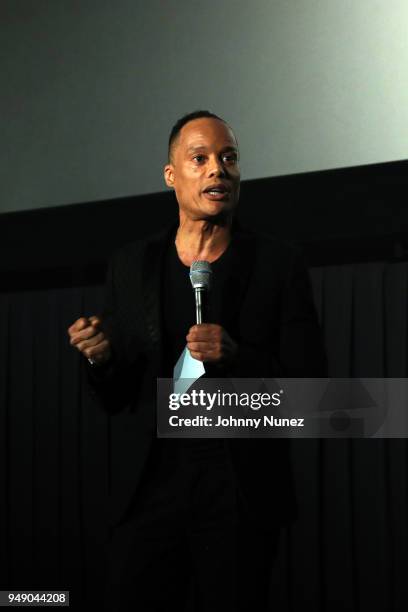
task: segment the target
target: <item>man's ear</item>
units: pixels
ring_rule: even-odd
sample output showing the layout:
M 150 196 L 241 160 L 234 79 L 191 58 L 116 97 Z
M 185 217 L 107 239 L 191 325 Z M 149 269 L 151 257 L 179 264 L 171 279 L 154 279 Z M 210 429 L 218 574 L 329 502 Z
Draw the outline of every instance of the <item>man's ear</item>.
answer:
M 172 164 L 166 164 L 164 168 L 164 179 L 167 186 L 171 188 L 174 188 L 174 169 Z

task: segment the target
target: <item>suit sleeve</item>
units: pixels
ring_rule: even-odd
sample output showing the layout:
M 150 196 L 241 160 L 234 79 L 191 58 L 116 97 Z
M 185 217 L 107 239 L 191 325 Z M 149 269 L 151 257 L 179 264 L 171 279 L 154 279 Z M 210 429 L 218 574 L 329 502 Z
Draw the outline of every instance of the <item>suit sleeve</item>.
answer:
M 322 378 L 327 376 L 327 364 L 324 346 L 314 303 L 309 275 L 299 251 L 294 251 L 293 257 L 286 274 L 282 288 L 278 336 L 276 341 L 270 346 L 252 346 L 247 343 L 239 345 L 234 375 L 242 377 L 266 378 L 271 377 L 316 377 Z
M 118 320 L 118 312 L 115 282 L 118 256 L 114 255 L 108 265 L 105 287 L 104 304 L 102 315 L 102 329 L 110 341 L 111 355 L 110 361 L 102 365 L 91 365 L 84 357 L 83 361 L 87 382 L 92 395 L 96 398 L 104 410 L 112 414 L 119 412 L 126 408 L 132 400 L 137 382 L 135 375 L 137 371 L 137 363 L 128 364 L 125 357 L 123 333 Z
M 279 350 L 277 357 L 282 368 L 283 374 L 288 377 L 311 377 L 322 378 L 327 376 L 327 362 L 325 348 L 314 302 L 309 274 L 300 253 L 296 251 L 291 269 L 284 289 L 281 310 L 281 320 Z

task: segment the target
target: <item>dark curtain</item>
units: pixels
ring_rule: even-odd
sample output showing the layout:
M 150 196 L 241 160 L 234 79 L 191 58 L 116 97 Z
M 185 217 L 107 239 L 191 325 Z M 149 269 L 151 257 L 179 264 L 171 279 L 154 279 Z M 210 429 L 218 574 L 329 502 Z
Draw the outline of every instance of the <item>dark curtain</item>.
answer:
M 67 327 L 79 316 L 100 312 L 103 290 L 100 286 L 5 293 L 0 296 L 0 588 L 70 589 L 72 604 L 94 603 L 100 607 L 104 575 L 104 546 L 109 536 L 105 511 L 109 481 L 110 421 L 88 395 L 77 352 L 68 345 Z M 320 612 L 383 610 L 389 612 L 407 609 L 408 529 L 407 471 L 408 447 L 405 439 L 312 439 L 293 442 L 293 459 L 300 510 L 299 521 L 283 532 L 272 581 L 272 597 L 278 611 L 302 611 L 308 608 Z M 326 339 L 331 376 L 405 377 L 407 373 L 407 262 L 386 264 L 379 262 L 314 268 L 311 273 L 316 303 Z

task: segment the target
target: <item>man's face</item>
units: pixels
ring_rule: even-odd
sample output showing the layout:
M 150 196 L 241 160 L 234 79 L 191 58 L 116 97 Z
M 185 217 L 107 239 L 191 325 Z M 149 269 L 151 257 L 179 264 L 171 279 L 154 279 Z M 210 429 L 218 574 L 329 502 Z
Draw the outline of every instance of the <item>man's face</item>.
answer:
M 188 122 L 181 130 L 173 149 L 171 162 L 165 166 L 164 173 L 166 184 L 174 188 L 180 209 L 190 220 L 206 220 L 232 211 L 238 204 L 240 184 L 240 172 L 238 162 L 238 148 L 234 135 L 229 127 L 221 121 L 213 118 L 200 118 Z

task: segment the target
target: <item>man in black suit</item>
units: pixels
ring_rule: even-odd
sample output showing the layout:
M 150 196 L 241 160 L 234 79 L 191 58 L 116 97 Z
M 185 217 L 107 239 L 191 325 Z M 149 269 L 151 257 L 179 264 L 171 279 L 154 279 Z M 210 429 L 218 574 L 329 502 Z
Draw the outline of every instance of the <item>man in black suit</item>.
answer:
M 110 549 L 110 609 L 115 610 L 163 610 L 181 603 L 192 579 L 196 599 L 195 610 L 233 612 L 240 610 L 266 611 L 271 565 L 281 526 L 289 523 L 296 514 L 287 439 L 157 439 L 156 434 L 156 377 L 173 377 L 173 369 L 186 343 L 192 357 L 204 363 L 208 377 L 228 377 L 325 376 L 326 364 L 307 274 L 297 250 L 270 238 L 258 236 L 237 226 L 233 217 L 239 199 L 240 179 L 238 144 L 233 132 L 225 121 L 206 111 L 197 111 L 178 120 L 169 138 L 169 160 L 164 169 L 165 184 L 174 189 L 179 206 L 179 226 L 122 248 L 111 260 L 108 273 L 105 310 L 102 317 L 79 318 L 69 329 L 71 342 L 87 359 L 87 376 L 93 391 L 112 418 L 112 461 L 111 518 L 113 533 Z M 193 260 L 206 260 L 212 265 L 214 282 L 211 290 L 207 323 L 194 325 L 194 300 L 188 273 Z

